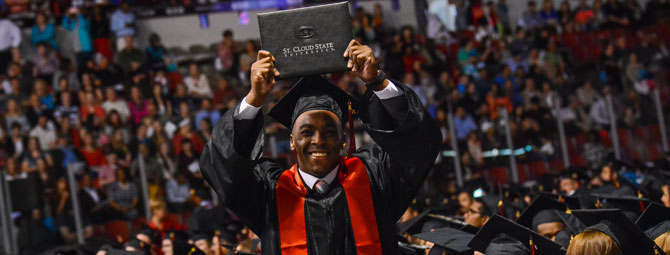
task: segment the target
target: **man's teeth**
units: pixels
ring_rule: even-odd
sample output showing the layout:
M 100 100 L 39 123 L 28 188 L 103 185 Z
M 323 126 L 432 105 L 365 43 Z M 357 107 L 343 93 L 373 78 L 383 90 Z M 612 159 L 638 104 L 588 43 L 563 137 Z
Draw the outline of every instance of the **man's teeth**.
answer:
M 325 157 L 326 155 L 326 153 L 324 152 L 315 152 L 311 153 L 313 155 L 311 156 L 320 157 Z

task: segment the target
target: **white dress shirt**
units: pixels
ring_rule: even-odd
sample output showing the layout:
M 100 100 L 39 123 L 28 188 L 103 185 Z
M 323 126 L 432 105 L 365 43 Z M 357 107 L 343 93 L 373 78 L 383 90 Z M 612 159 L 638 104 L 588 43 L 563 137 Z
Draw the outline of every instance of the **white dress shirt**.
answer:
M 251 105 L 246 102 L 246 96 L 242 101 L 239 108 L 237 112 L 235 112 L 234 118 L 238 120 L 244 120 L 253 119 L 261 108 L 262 107 L 256 107 Z M 401 90 L 390 81 L 387 87 L 380 91 L 373 91 L 379 99 L 387 99 L 402 95 L 405 93 Z
M 306 186 L 308 186 L 312 190 L 315 184 L 318 180 L 322 180 L 329 184 L 329 185 L 334 181 L 337 176 L 339 168 L 339 166 L 336 166 L 331 172 L 324 177 L 323 178 L 319 178 L 312 175 L 308 173 L 304 172 L 298 168 L 300 176 L 301 176 Z
M 15 24 L 10 21 L 6 19 L 2 19 L 0 22 L 0 52 L 8 49 L 11 47 L 18 47 L 21 41 L 21 33 L 19 28 Z

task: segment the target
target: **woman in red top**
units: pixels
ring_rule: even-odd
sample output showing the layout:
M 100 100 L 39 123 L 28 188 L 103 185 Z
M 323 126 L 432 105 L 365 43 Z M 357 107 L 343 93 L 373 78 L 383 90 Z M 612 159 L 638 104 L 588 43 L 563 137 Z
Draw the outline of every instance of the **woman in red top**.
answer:
M 105 119 L 105 109 L 100 106 L 92 93 L 87 93 L 85 97 L 85 99 L 84 103 L 81 107 L 80 109 L 83 121 L 86 121 L 89 116 L 93 116 L 97 117 L 100 121 Z
M 86 161 L 89 166 L 93 167 L 106 165 L 107 163 L 106 159 L 101 149 L 96 146 L 92 136 L 89 132 L 82 134 L 83 146 L 80 150 L 80 152 Z
M 172 218 L 168 217 L 165 201 L 150 200 L 149 205 L 151 214 L 151 218 L 148 224 L 150 228 L 160 233 L 163 238 L 167 232 L 175 231 L 179 231 L 186 230 L 187 226 L 181 225 Z

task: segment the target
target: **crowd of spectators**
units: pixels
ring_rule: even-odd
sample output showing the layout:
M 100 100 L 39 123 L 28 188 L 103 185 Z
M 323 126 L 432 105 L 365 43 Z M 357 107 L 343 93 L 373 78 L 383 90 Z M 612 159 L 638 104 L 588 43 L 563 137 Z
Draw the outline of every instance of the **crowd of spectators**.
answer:
M 59 244 L 76 242 L 68 186 L 77 185 L 87 240 L 101 234 L 93 228 L 111 221 L 134 221 L 144 214 L 141 175 L 144 168 L 151 218 L 145 223 L 153 230 L 164 234 L 170 229 L 196 232 L 214 224 L 204 223 L 206 218 L 228 226 L 237 219 L 224 208 L 213 206 L 217 201 L 199 171 L 200 154 L 222 114 L 236 105 L 249 87 L 248 73 L 259 49 L 255 41 L 237 42 L 231 30 L 224 31 L 213 62 L 178 64 L 171 60 L 158 34 L 151 34 L 146 49 L 139 48 L 133 39 L 136 33 L 135 16 L 127 3 L 111 10 L 97 5 L 89 8 L 69 7 L 60 16 L 49 7 L 38 11 L 29 38 L 21 38 L 20 28 L 7 19 L 0 19 L 0 113 L 4 122 L 0 127 L 0 158 L 9 182 L 20 182 L 35 195 L 34 204 L 19 206 L 14 220 L 19 229 L 19 247 L 27 255 Z M 518 21 L 510 20 L 509 8 L 504 0 L 493 2 L 449 0 L 433 0 L 428 8 L 425 31 L 408 26 L 396 31 L 386 26 L 381 4 L 369 12 L 359 7 L 352 15 L 353 37 L 373 48 L 387 75 L 413 89 L 441 127 L 444 150 L 452 150 L 451 139 L 457 140 L 466 180 L 477 179 L 488 166 L 507 163 L 506 159 L 484 156 L 487 151 L 506 148 L 504 126 L 509 125 L 515 146 L 533 148 L 522 159 L 546 159 L 558 156 L 556 118 L 559 114 L 569 135 L 590 134 L 584 150 L 586 168 L 600 165 L 606 153 L 599 139 L 599 131 L 608 129 L 611 122 L 604 95 L 613 95 L 616 121 L 625 126 L 657 123 L 650 97 L 656 75 L 668 65 L 668 46 L 652 33 L 633 33 L 643 27 L 662 24 L 670 12 L 670 4 L 652 0 L 643 8 L 634 1 L 581 1 L 574 7 L 566 0 L 557 9 L 550 0 L 539 2 L 530 1 Z M 601 41 L 603 52 L 594 64 L 577 63 L 569 50 L 556 40 L 562 34 L 595 31 L 618 29 L 630 32 L 638 42 L 634 46 L 623 36 Z M 294 163 L 288 148 L 289 130 L 268 118 L 265 129 L 268 139 L 266 153 L 287 164 Z M 444 156 L 438 161 L 426 189 L 431 193 L 445 192 L 453 183 L 452 158 Z M 351 72 L 329 74 L 336 86 L 359 97 L 366 89 Z M 57 25 L 69 30 L 73 58 L 64 56 L 54 34 Z M 220 242 L 245 243 L 254 233 L 235 225 Z M 282 80 L 276 85 L 270 101 L 278 100 L 292 83 Z M 31 45 L 35 53 L 28 57 L 17 49 L 21 43 Z M 357 124 L 357 143 L 372 142 Z M 447 117 L 454 115 L 455 137 L 449 137 Z M 77 169 L 77 183 L 67 182 L 67 169 Z M 168 215 L 191 215 L 190 219 L 176 221 Z M 507 112 L 509 122 L 502 121 L 500 108 Z M 199 215 L 212 215 L 218 212 L 216 220 Z

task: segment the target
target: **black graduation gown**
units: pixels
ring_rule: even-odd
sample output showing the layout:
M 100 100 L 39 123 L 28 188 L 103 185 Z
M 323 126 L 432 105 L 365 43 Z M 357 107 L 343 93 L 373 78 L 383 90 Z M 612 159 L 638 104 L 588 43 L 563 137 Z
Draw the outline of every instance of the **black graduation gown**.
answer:
M 395 85 L 404 91 L 404 95 L 388 99 L 381 100 L 368 89 L 358 108 L 358 114 L 368 133 L 379 144 L 360 148 L 353 154 L 364 163 L 369 177 L 375 215 L 383 254 L 398 254 L 395 224 L 407 208 L 426 177 L 437 155 L 442 138 L 439 130 L 413 91 L 395 80 Z M 233 115 L 237 108 L 225 113 L 221 121 L 214 127 L 212 138 L 208 141 L 200 162 L 203 176 L 227 206 L 261 238 L 263 254 L 281 254 L 275 190 L 278 178 L 285 169 L 274 160 L 262 157 L 264 144 L 263 117 L 260 113 L 252 120 L 234 120 Z M 308 252 L 312 254 L 356 254 L 356 248 L 344 190 L 336 180 L 330 187 L 325 197 L 309 190 L 305 202 L 305 215 Z

